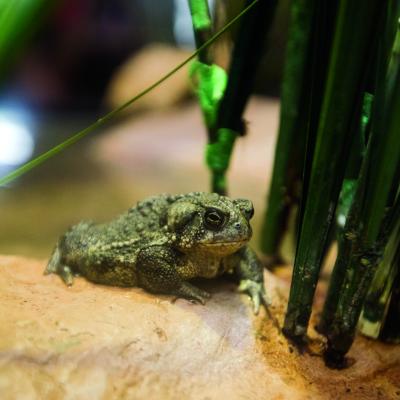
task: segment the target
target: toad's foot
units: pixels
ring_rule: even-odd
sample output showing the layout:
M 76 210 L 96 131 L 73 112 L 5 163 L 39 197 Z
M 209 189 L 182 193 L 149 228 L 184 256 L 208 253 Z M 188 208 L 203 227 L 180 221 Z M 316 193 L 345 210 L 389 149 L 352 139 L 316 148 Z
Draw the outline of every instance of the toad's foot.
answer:
M 271 301 L 266 294 L 264 286 L 262 282 L 256 282 L 248 279 L 244 279 L 240 281 L 239 287 L 239 291 L 247 293 L 250 297 L 252 301 L 253 305 L 253 311 L 256 316 L 259 312 L 259 311 L 262 302 L 266 308 L 271 304 Z
M 205 305 L 207 298 L 208 300 L 211 296 L 209 293 L 198 288 L 187 282 L 182 282 L 181 286 L 179 288 L 175 293 L 178 297 L 181 297 L 193 302 L 198 303 Z
M 53 252 L 52 256 L 44 272 L 45 275 L 53 273 L 59 275 L 67 286 L 71 286 L 73 283 L 73 279 L 74 275 L 70 267 L 62 264 L 61 261 L 60 251 L 58 245 Z
M 70 267 L 63 265 L 59 265 L 57 269 L 57 270 L 54 271 L 47 269 L 44 272 L 45 275 L 52 273 L 59 275 L 63 281 L 67 286 L 72 286 L 73 282 L 74 274 L 71 269 Z

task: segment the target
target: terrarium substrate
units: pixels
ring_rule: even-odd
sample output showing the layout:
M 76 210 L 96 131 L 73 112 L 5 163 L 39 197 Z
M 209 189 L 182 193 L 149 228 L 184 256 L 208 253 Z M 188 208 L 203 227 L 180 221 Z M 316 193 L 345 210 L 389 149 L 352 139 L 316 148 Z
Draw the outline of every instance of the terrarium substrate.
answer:
M 237 293 L 235 285 L 223 280 L 201 283 L 202 287 L 212 292 L 212 299 L 204 306 L 167 296 L 151 295 L 138 288 L 127 289 L 95 285 L 78 277 L 73 287 L 67 288 L 57 276 L 42 276 L 46 261 L 12 256 L 1 256 L 0 261 L 0 391 L 1 399 L 85 399 L 89 398 L 120 399 L 142 398 L 151 399 L 217 399 L 221 398 L 242 399 L 393 399 L 400 398 L 400 348 L 358 337 L 349 355 L 352 365 L 344 370 L 332 370 L 325 367 L 321 355 L 322 343 L 314 332 L 310 332 L 312 338 L 308 351 L 301 355 L 286 340 L 280 333 L 287 299 L 289 280 L 266 272 L 265 277 L 273 302 L 269 317 L 264 310 L 257 317 L 253 316 L 247 296 Z M 324 289 L 320 288 L 317 303 L 318 307 Z

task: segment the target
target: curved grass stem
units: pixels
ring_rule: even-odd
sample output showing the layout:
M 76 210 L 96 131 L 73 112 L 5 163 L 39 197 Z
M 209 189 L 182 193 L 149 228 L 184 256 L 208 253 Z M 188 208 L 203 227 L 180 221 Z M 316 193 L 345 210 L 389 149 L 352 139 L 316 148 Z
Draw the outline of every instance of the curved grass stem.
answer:
M 6 185 L 17 178 L 69 147 L 85 137 L 90 133 L 103 126 L 110 121 L 124 110 L 168 79 L 172 75 L 183 67 L 196 57 L 199 53 L 214 42 L 252 8 L 257 4 L 259 0 L 254 0 L 220 30 L 182 62 L 168 72 L 158 80 L 144 90 L 104 116 L 99 119 L 89 126 L 75 134 L 71 137 L 53 148 L 24 164 L 10 173 L 0 178 L 0 186 Z

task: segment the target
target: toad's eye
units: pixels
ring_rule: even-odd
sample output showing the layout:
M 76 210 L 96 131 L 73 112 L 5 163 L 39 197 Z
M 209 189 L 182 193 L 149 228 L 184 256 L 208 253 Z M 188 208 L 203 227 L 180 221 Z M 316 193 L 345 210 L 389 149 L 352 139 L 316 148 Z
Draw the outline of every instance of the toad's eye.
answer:
M 254 209 L 252 206 L 243 210 L 244 213 L 247 218 L 248 219 L 250 220 L 254 215 Z
M 207 228 L 215 230 L 220 228 L 224 225 L 225 221 L 225 215 L 218 210 L 216 209 L 208 209 L 205 214 L 204 221 L 205 219 L 205 224 Z

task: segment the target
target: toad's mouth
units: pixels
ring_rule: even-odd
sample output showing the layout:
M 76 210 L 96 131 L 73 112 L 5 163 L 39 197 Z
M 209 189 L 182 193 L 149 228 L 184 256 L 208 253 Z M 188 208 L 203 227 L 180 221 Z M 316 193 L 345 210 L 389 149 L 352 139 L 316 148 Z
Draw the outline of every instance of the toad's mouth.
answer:
M 208 247 L 228 247 L 239 246 L 244 244 L 247 243 L 247 240 L 241 240 L 239 241 L 216 242 L 202 243 L 201 242 L 201 246 Z

